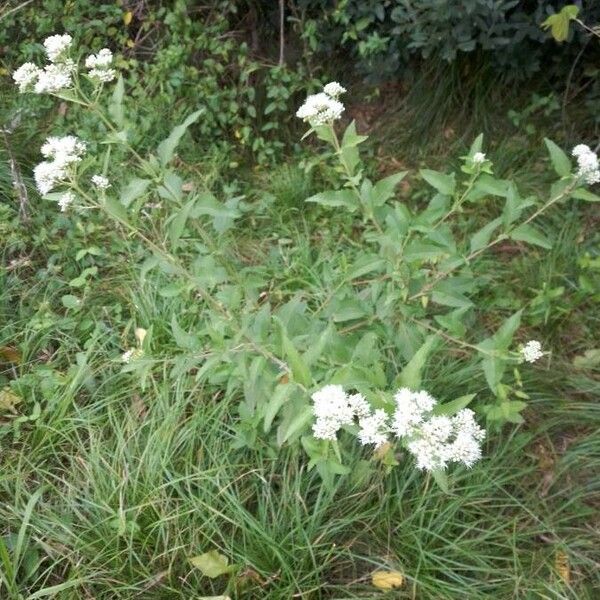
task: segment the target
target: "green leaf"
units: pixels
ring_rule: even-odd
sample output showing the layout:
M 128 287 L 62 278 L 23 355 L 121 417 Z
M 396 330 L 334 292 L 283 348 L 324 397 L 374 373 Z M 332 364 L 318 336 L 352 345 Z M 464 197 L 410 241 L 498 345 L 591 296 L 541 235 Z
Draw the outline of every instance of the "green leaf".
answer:
M 492 339 L 494 340 L 494 348 L 499 351 L 507 351 L 511 344 L 515 333 L 519 327 L 521 322 L 522 308 L 506 319 L 494 335 Z
M 488 244 L 494 231 L 501 225 L 503 220 L 502 217 L 498 217 L 483 227 L 472 236 L 470 243 L 470 251 L 474 252 L 483 248 Z
M 354 120 L 348 125 L 345 131 L 342 140 L 341 144 L 342 148 L 349 147 L 354 147 L 358 145 L 368 139 L 368 136 L 358 135 L 356 131 L 356 124 Z
M 447 474 L 445 470 L 441 469 L 436 469 L 431 471 L 433 478 L 435 482 L 438 486 L 445 494 L 449 494 L 449 487 Z
M 210 578 L 215 578 L 230 573 L 236 569 L 235 565 L 229 565 L 228 558 L 215 550 L 212 550 L 201 555 L 189 558 L 190 563 L 201 571 L 206 576 Z
M 264 412 L 263 423 L 263 429 L 266 434 L 270 431 L 273 421 L 279 411 L 288 400 L 292 392 L 295 388 L 295 386 L 291 384 L 280 384 L 275 389 L 268 401 Z
M 111 97 L 111 101 L 108 106 L 108 111 L 118 129 L 124 128 L 125 122 L 123 106 L 124 90 L 124 81 L 122 75 L 119 75 Z
M 570 175 L 572 167 L 571 163 L 568 157 L 561 148 L 548 138 L 544 138 L 544 141 L 549 153 L 551 161 L 555 171 L 561 178 Z
M 173 157 L 178 144 L 190 125 L 194 123 L 203 113 L 205 109 L 200 109 L 187 117 L 182 124 L 175 127 L 167 138 L 160 143 L 157 149 L 157 153 L 162 166 L 165 166 Z
M 298 383 L 305 387 L 309 387 L 312 383 L 312 378 L 309 369 L 300 354 L 291 341 L 288 336 L 284 325 L 278 318 L 277 320 L 280 328 L 283 350 L 291 370 L 293 379 Z
M 441 194 L 448 196 L 452 196 L 454 194 L 456 183 L 454 174 L 449 175 L 437 171 L 426 169 L 421 169 L 420 173 L 424 180 L 433 187 Z
M 546 249 L 552 249 L 552 243 L 538 230 L 528 224 L 522 224 L 513 230 L 510 234 L 510 238 L 516 241 L 521 241 L 542 247 Z
M 452 401 L 443 404 L 439 404 L 435 406 L 432 412 L 436 415 L 452 416 L 468 406 L 475 396 L 477 394 L 469 394 L 460 397 Z
M 568 37 L 570 21 L 576 19 L 580 9 L 575 5 L 568 5 L 563 7 L 560 12 L 549 16 L 540 26 L 544 29 L 550 28 L 552 35 L 556 41 L 561 42 L 566 41 Z
M 402 171 L 386 177 L 378 181 L 373 187 L 370 193 L 370 199 L 373 206 L 376 207 L 383 206 L 387 200 L 393 196 L 396 185 L 406 176 L 407 171 Z
M 515 333 L 520 325 L 522 310 L 519 310 L 504 321 L 495 334 L 479 343 L 478 347 L 485 355 L 482 361 L 482 368 L 489 387 L 496 394 L 506 367 L 507 362 L 501 355 L 507 351 L 511 344 Z
M 531 199 L 525 199 L 521 198 L 515 185 L 511 181 L 507 189 L 506 200 L 502 213 L 503 227 L 506 229 L 515 221 L 519 218 L 524 208 L 529 207 L 532 203 Z
M 128 223 L 128 216 L 125 208 L 119 201 L 112 197 L 105 197 L 102 202 L 103 202 L 103 206 L 107 213 L 118 221 L 125 224 Z
M 429 335 L 421 346 L 401 372 L 397 379 L 397 385 L 408 388 L 414 391 L 420 390 L 421 386 L 422 372 L 428 357 L 437 340 L 436 335 Z
M 314 416 L 312 406 L 307 405 L 301 410 L 278 431 L 277 440 L 278 444 L 281 446 L 289 439 L 296 434 L 308 427 L 309 424 L 313 422 Z
M 169 235 L 172 246 L 176 248 L 179 240 L 185 228 L 185 226 L 191 210 L 196 200 L 193 199 L 189 201 L 175 213 L 169 225 Z
M 120 191 L 120 201 L 126 208 L 135 200 L 144 194 L 149 186 L 152 182 L 148 179 L 134 178 L 128 182 L 126 186 Z
M 590 202 L 600 202 L 600 196 L 584 188 L 578 188 L 571 193 L 571 196 L 574 198 Z
M 70 294 L 61 296 L 61 301 L 64 306 L 69 309 L 78 309 L 81 305 L 81 300 L 75 296 Z
M 222 233 L 233 226 L 234 221 L 240 217 L 242 213 L 237 207 L 238 199 L 229 199 L 226 203 L 220 202 L 211 192 L 204 192 L 197 197 L 191 215 L 194 218 L 205 215 L 212 217 L 212 226 L 218 233 Z
M 472 158 L 476 153 L 482 151 L 483 136 L 484 138 L 483 133 L 480 133 L 475 139 L 472 144 L 469 151 L 469 156 Z
M 192 351 L 195 351 L 199 349 L 201 344 L 197 337 L 188 333 L 184 330 L 180 326 L 175 315 L 173 315 L 171 322 L 171 328 L 175 342 L 179 348 Z
M 498 179 L 493 177 L 488 174 L 483 174 L 477 181 L 474 187 L 480 194 L 491 195 L 501 197 L 506 197 L 509 184 L 506 180 Z
M 358 207 L 358 201 L 356 195 L 350 190 L 344 189 L 342 190 L 335 190 L 318 193 L 306 199 L 306 202 L 316 203 L 328 207 L 344 207 L 353 213 Z

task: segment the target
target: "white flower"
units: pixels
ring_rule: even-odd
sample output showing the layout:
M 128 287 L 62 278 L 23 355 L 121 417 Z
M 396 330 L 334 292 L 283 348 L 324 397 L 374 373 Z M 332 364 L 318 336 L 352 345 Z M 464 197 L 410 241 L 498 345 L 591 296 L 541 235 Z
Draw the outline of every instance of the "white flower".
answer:
M 477 152 L 473 155 L 472 160 L 474 164 L 482 164 L 486 159 L 486 154 L 481 152 Z
M 117 77 L 116 69 L 110 68 L 113 58 L 112 52 L 107 48 L 102 48 L 97 54 L 88 56 L 85 61 L 85 65 L 89 70 L 88 75 L 97 82 L 107 83 L 113 80 Z
M 333 81 L 325 85 L 323 89 L 324 93 L 331 97 L 331 98 L 336 99 L 342 94 L 346 92 L 346 89 L 337 82 Z
M 455 462 L 460 462 L 469 468 L 481 458 L 481 448 L 478 442 L 474 437 L 464 433 L 459 433 L 456 437 L 455 441 L 449 446 L 449 459 Z
M 36 166 L 33 171 L 34 179 L 40 194 L 44 195 L 51 191 L 57 184 L 65 180 L 67 175 L 66 170 L 63 166 L 59 165 L 54 162 L 44 161 Z
M 43 43 L 47 57 L 52 62 L 58 62 L 64 57 L 72 42 L 72 37 L 67 34 L 63 35 L 54 35 L 45 39 Z
M 417 463 L 417 468 L 429 471 L 445 469 L 449 458 L 449 453 L 447 445 L 429 439 L 424 437 L 420 438 L 417 437 L 408 443 L 407 448 L 415 458 Z
M 540 342 L 535 340 L 531 340 L 521 349 L 521 353 L 523 358 L 526 362 L 533 363 L 543 356 Z
M 72 80 L 71 69 L 69 65 L 61 64 L 50 64 L 45 67 L 43 71 L 39 70 L 37 81 L 34 86 L 34 91 L 39 94 L 46 93 L 53 93 L 72 86 Z
M 384 444 L 388 440 L 387 433 L 388 429 L 387 422 L 387 415 L 385 411 L 381 409 L 376 409 L 373 414 L 359 419 L 359 423 L 360 429 L 358 435 L 360 442 L 364 445 L 373 444 L 378 447 Z
M 52 160 L 45 161 L 37 165 L 34 169 L 34 178 L 38 189 L 43 196 L 51 191 L 56 185 L 66 180 L 68 176 L 68 167 L 80 161 L 85 153 L 86 147 L 85 143 L 74 136 L 65 136 L 61 137 L 48 137 L 41 149 L 42 156 Z
M 475 413 L 469 409 L 462 409 L 457 414 L 452 417 L 452 425 L 457 435 L 467 435 L 472 437 L 478 441 L 483 441 L 486 435 L 486 431 L 477 424 L 475 420 Z
M 326 385 L 311 396 L 313 403 L 313 412 L 316 418 L 316 421 L 313 427 L 313 433 L 316 438 L 323 439 L 335 440 L 337 431 L 344 425 L 352 424 L 354 413 L 348 402 L 346 394 L 341 385 Z
M 129 349 L 121 355 L 121 361 L 126 364 L 143 356 L 144 353 L 142 349 L 138 348 L 133 349 Z
M 48 137 L 41 149 L 42 155 L 47 158 L 53 159 L 55 163 L 64 166 L 81 161 L 86 149 L 86 144 L 75 136 L 69 135 L 61 137 Z
M 112 69 L 91 69 L 88 74 L 91 78 L 99 82 L 103 83 L 107 83 L 114 80 L 117 76 L 116 70 L 111 68 Z
M 347 401 L 351 408 L 355 416 L 361 419 L 368 417 L 371 413 L 371 409 L 365 398 L 360 394 L 355 394 L 347 396 Z
M 397 436 L 406 439 L 406 447 L 416 460 L 418 468 L 428 470 L 445 469 L 449 462 L 460 462 L 469 468 L 481 457 L 480 443 L 485 438 L 485 432 L 475 421 L 473 411 L 464 408 L 452 417 L 431 414 L 438 402 L 425 391 L 415 392 L 403 387 L 395 394 L 396 406 L 392 427 Z
M 13 74 L 13 79 L 17 85 L 21 93 L 28 91 L 31 91 L 41 72 L 41 70 L 37 66 L 30 62 L 26 62 L 17 69 Z
M 68 191 L 62 195 L 58 200 L 58 204 L 62 212 L 65 212 L 70 205 L 77 199 L 73 192 Z
M 96 186 L 98 188 L 104 190 L 110 187 L 110 184 L 109 179 L 102 175 L 94 175 L 91 179 L 92 184 Z
M 396 404 L 396 410 L 394 414 L 392 427 L 398 437 L 402 437 L 410 434 L 416 426 L 422 423 L 425 414 L 432 410 L 437 402 L 426 391 L 414 392 L 407 388 L 402 388 L 397 391 L 394 397 Z
M 577 176 L 582 178 L 587 183 L 591 185 L 600 182 L 600 171 L 598 157 L 587 145 L 579 144 L 573 148 L 572 153 L 577 159 L 578 167 Z
M 447 442 L 453 431 L 453 423 L 449 417 L 445 416 L 433 416 L 421 426 L 421 431 L 423 435 L 432 441 L 443 443 Z
M 135 349 L 129 349 L 121 355 L 121 359 L 123 363 L 129 363 L 132 359 L 134 355 L 135 351 Z
M 111 51 L 107 48 L 102 48 L 97 54 L 93 54 L 87 57 L 85 61 L 85 65 L 87 69 L 102 68 L 106 69 L 112 64 L 113 56 Z
M 307 122 L 314 127 L 330 123 L 340 118 L 344 110 L 344 105 L 340 102 L 332 98 L 325 93 L 318 93 L 308 97 L 303 105 L 297 111 L 296 116 Z

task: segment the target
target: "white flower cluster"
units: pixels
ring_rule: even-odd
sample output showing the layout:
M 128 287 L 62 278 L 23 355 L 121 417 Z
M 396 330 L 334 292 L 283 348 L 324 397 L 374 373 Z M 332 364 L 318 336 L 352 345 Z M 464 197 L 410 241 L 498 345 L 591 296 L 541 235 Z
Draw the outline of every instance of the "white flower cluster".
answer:
M 379 446 L 387 441 L 387 416 L 384 410 L 372 411 L 366 399 L 360 394 L 347 395 L 341 385 L 326 385 L 312 395 L 313 404 L 313 411 L 316 417 L 313 427 L 313 434 L 317 439 L 336 440 L 338 430 L 345 425 L 352 425 L 357 417 L 360 428 L 359 439 L 363 445 L 372 444 Z
M 344 110 L 344 106 L 338 99 L 340 95 L 346 91 L 338 82 L 331 82 L 325 86 L 323 92 L 308 96 L 304 103 L 296 112 L 296 116 L 314 127 L 332 123 L 336 120 L 340 118 Z
M 407 449 L 415 457 L 418 467 L 425 470 L 445 469 L 450 462 L 461 463 L 470 468 L 481 456 L 481 444 L 486 432 L 476 423 L 473 411 L 464 408 L 451 417 L 432 414 L 437 401 L 425 391 L 414 392 L 407 388 L 402 388 L 393 396 L 397 407 L 391 419 L 383 409 L 372 410 L 361 394 L 347 395 L 340 385 L 327 385 L 312 395 L 316 420 L 313 426 L 313 434 L 317 439 L 336 440 L 337 433 L 342 426 L 353 424 L 356 417 L 359 426 L 358 439 L 364 445 L 374 444 L 378 448 L 388 441 L 389 434 L 393 433 L 405 442 Z
M 45 51 L 49 61 L 53 63 L 62 62 L 66 57 L 66 55 L 72 43 L 72 38 L 69 34 L 61 35 L 57 34 L 46 38 L 43 43 Z
M 61 211 L 64 212 L 68 209 L 69 206 L 75 202 L 76 198 L 75 194 L 71 191 L 67 191 L 59 198 L 58 203 Z
M 121 356 L 121 361 L 126 364 L 128 364 L 137 359 L 141 358 L 144 354 L 142 349 L 138 348 L 130 348 L 124 352 Z
M 482 152 L 477 152 L 473 155 L 472 160 L 472 162 L 477 165 L 479 165 L 485 162 L 486 158 L 486 154 Z
M 115 79 L 117 75 L 116 70 L 111 67 L 113 56 L 111 51 L 107 48 L 102 48 L 97 54 L 88 56 L 85 61 L 85 66 L 89 69 L 88 73 L 89 77 L 99 82 L 106 83 Z
M 530 363 L 534 363 L 543 356 L 543 353 L 540 342 L 535 340 L 531 340 L 525 344 L 525 346 L 521 349 L 521 353 L 523 360 Z
M 414 392 L 407 388 L 402 388 L 395 394 L 396 410 L 393 417 L 392 429 L 397 436 L 405 439 L 407 448 L 416 459 L 418 468 L 429 470 L 445 469 L 450 462 L 459 462 L 470 468 L 481 456 L 481 442 L 485 436 L 485 431 L 476 423 L 473 411 L 464 408 L 452 417 L 431 414 L 438 401 L 424 391 Z
M 108 178 L 102 175 L 95 174 L 91 177 L 91 181 L 93 185 L 99 189 L 104 190 L 108 189 L 111 185 Z
M 598 158 L 595 152 L 593 152 L 586 144 L 579 144 L 573 148 L 572 153 L 577 160 L 578 166 L 577 176 L 583 178 L 585 182 L 591 185 L 600 182 L 600 171 Z
M 43 196 L 56 187 L 56 185 L 63 182 L 67 179 L 69 167 L 77 163 L 81 160 L 86 149 L 86 144 L 74 136 L 66 136 L 62 137 L 50 137 L 42 147 L 41 152 L 45 158 L 50 159 L 39 164 L 34 168 L 34 177 L 38 190 Z
M 319 439 L 335 440 L 337 432 L 343 425 L 349 425 L 353 423 L 355 412 L 350 404 L 348 400 L 348 396 L 340 385 L 326 385 L 312 395 L 313 404 L 313 411 L 316 418 L 316 421 L 313 427 L 314 436 Z
M 54 35 L 47 38 L 44 42 L 45 51 L 50 63 L 42 69 L 30 62 L 25 63 L 13 73 L 13 78 L 21 93 L 31 91 L 38 94 L 47 93 L 53 93 L 72 86 L 72 74 L 74 67 L 74 63 L 67 55 L 72 42 L 71 35 Z

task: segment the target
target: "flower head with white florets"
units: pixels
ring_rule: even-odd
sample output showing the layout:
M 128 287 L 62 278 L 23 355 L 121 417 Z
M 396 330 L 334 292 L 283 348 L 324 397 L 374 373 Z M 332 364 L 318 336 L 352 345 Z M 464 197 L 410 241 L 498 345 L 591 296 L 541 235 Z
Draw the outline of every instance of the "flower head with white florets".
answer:
M 521 355 L 522 359 L 526 362 L 533 363 L 540 359 L 543 355 L 542 347 L 540 342 L 536 340 L 531 340 L 524 345 L 521 349 Z
M 576 159 L 578 164 L 577 176 L 583 179 L 586 183 L 591 185 L 600 182 L 600 169 L 598 157 L 586 144 L 579 144 L 573 148 L 572 153 Z
M 308 96 L 304 103 L 296 112 L 296 116 L 304 121 L 309 123 L 312 127 L 316 127 L 332 123 L 340 118 L 344 110 L 344 106 L 338 99 L 340 95 L 346 91 L 338 82 L 331 82 L 325 86 L 322 92 Z

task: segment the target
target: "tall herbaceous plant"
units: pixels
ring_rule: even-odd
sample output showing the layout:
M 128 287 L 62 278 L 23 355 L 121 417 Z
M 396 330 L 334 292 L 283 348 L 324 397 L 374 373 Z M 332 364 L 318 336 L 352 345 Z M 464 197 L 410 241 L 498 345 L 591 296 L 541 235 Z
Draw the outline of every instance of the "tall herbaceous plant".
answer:
M 367 176 L 358 149 L 367 138 L 358 134 L 353 121 L 342 130 L 344 86 L 332 81 L 321 92 L 308 96 L 296 114 L 328 148 L 317 160 L 332 163 L 340 182 L 336 189 L 326 190 L 307 198 L 307 210 L 346 213 L 361 233 L 355 257 L 327 298 L 314 307 L 296 297 L 281 307 L 266 302 L 256 271 L 233 261 L 222 249 L 244 225 L 241 217 L 253 209 L 238 198 L 221 201 L 208 191 L 186 186 L 172 165 L 177 145 L 191 124 L 202 118 L 202 109 L 195 111 L 146 157 L 131 145 L 132 131 L 124 84 L 115 67 L 109 48 L 81 59 L 70 35 L 55 35 L 44 40 L 45 64 L 24 63 L 12 76 L 21 93 L 47 94 L 76 105 L 97 120 L 101 139 L 81 139 L 72 131 L 57 131 L 40 149 L 42 159 L 32 172 L 40 195 L 77 223 L 95 210 L 114 222 L 122 236 L 137 238 L 147 254 L 140 266 L 142 277 L 156 269 L 169 279 L 172 295 L 186 295 L 201 303 L 204 329 L 186 332 L 174 315 L 170 329 L 180 353 L 172 359 L 171 378 L 186 375 L 241 398 L 235 422 L 235 446 L 250 447 L 300 444 L 326 483 L 349 472 L 348 455 L 353 446 L 362 445 L 366 464 L 392 469 L 401 459 L 430 474 L 446 489 L 448 468 L 470 468 L 485 457 L 484 442 L 504 423 L 520 423 L 528 397 L 519 373 L 519 364 L 551 361 L 551 353 L 535 340 L 517 344 L 522 309 L 505 319 L 493 334 L 474 340 L 472 332 L 483 329 L 478 320 L 478 293 L 489 280 L 477 258 L 507 239 L 548 250 L 553 243 L 536 224 L 542 214 L 571 200 L 596 201 L 600 198 L 586 188 L 600 181 L 598 157 L 587 145 L 579 144 L 572 151 L 575 164 L 553 141 L 545 140 L 556 176 L 545 200 L 521 196 L 514 181 L 497 178 L 479 135 L 461 161 L 458 173 L 421 169 L 420 176 L 432 190 L 426 207 L 417 209 L 397 199 L 396 188 L 408 173 L 400 171 L 373 182 Z M 423 389 L 423 373 L 432 355 L 457 346 L 479 370 L 490 391 L 477 398 L 467 390 L 457 399 Z M 123 349 L 121 369 L 145 386 L 157 364 L 151 331 L 138 327 L 134 344 Z M 465 216 L 491 197 L 495 203 L 495 218 L 471 233 Z M 126 182 L 110 157 L 116 148 L 129 154 L 133 170 Z M 149 223 L 141 214 L 151 198 L 164 204 L 165 211 Z M 445 390 L 433 367 L 427 372 L 434 389 Z M 404 345 L 389 358 L 394 339 Z M 186 245 L 197 238 L 202 244 Z

